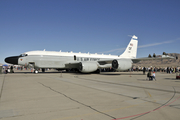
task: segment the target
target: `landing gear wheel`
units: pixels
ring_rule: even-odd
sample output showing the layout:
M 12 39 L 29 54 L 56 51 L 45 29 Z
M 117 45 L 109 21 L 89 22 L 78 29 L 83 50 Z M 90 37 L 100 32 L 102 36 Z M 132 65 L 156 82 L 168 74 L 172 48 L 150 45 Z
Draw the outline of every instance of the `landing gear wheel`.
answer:
M 38 70 L 35 70 L 34 73 L 37 74 L 38 72 Z

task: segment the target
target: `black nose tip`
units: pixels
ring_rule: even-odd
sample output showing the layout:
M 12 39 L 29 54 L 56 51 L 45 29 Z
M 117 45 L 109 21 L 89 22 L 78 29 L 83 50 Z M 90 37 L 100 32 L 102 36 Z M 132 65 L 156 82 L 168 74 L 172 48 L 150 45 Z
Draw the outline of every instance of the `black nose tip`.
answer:
M 5 61 L 6 63 L 15 64 L 17 65 L 18 64 L 18 60 L 19 56 L 12 56 L 14 57 L 9 57 L 5 58 Z

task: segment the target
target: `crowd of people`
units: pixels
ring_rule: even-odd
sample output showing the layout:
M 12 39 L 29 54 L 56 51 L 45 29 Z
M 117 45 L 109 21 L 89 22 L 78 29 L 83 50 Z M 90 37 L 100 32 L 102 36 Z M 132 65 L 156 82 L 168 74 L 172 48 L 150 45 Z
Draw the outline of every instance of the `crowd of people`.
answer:
M 20 70 L 27 69 L 21 66 L 11 65 L 7 65 L 9 66 L 4 66 L 2 67 L 3 71 L 5 74 L 10 73 L 14 73 L 14 69 Z
M 149 71 L 150 70 L 156 72 L 162 72 L 173 73 L 180 72 L 180 67 L 139 67 L 133 66 L 131 69 L 131 71 L 138 71 L 136 72 L 141 71 Z
M 175 73 L 179 73 L 180 71 L 180 67 L 134 67 L 136 66 L 132 67 L 130 71 L 138 71 L 136 72 L 141 71 L 143 71 L 144 76 L 146 72 L 148 72 L 147 75 L 147 77 L 149 78 L 149 82 L 150 81 L 154 80 L 152 79 L 156 80 L 155 76 L 155 72 L 165 72 L 169 74 Z

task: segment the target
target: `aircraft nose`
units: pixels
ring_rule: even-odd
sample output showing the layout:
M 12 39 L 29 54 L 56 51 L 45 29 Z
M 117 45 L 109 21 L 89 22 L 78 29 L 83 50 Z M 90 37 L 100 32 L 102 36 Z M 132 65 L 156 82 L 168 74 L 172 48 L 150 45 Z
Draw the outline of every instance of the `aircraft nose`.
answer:
M 5 58 L 5 61 L 6 63 L 15 64 L 17 65 L 18 64 L 18 60 L 19 56 L 11 56 L 13 57 L 9 57 Z

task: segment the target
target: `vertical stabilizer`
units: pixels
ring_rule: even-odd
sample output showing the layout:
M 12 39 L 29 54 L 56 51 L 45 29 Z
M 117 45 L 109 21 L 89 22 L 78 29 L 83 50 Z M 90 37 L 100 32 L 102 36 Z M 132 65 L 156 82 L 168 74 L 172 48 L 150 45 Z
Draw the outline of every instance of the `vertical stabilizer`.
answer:
M 137 52 L 138 39 L 137 41 L 138 37 L 134 35 L 133 35 L 130 42 L 129 43 L 126 49 L 122 55 L 120 55 L 120 58 L 136 58 Z

